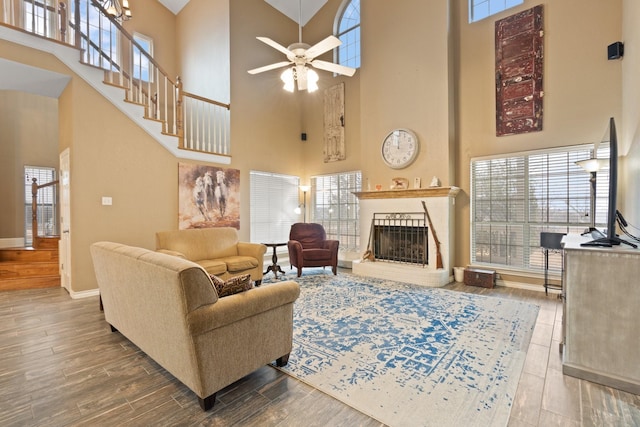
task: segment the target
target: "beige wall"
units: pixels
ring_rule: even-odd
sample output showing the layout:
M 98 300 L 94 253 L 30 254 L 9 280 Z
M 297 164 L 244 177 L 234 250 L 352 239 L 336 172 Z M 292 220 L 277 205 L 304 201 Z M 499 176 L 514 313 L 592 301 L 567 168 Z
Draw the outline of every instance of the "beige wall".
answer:
M 230 103 L 230 61 L 229 0 L 191 0 L 179 13 L 176 20 L 177 36 L 177 54 L 180 74 L 183 80 L 184 90 L 225 103 Z
M 24 238 L 25 217 L 23 208 L 25 200 L 24 191 L 24 165 L 58 168 L 58 135 L 57 131 L 58 113 L 57 99 L 50 98 L 18 91 L 0 90 L 0 160 L 0 197 L 3 206 L 0 210 L 0 238 Z
M 544 2 L 544 114 L 543 131 L 526 134 L 500 137 L 495 137 L 494 54 L 494 34 L 495 20 L 538 5 L 539 1 L 525 0 L 524 5 L 473 24 L 467 24 L 468 9 L 464 1 L 457 14 L 459 33 L 459 59 L 457 77 L 457 117 L 458 149 L 456 182 L 463 190 L 457 198 L 456 230 L 457 234 L 455 259 L 459 265 L 466 265 L 470 258 L 469 161 L 474 157 L 594 142 L 600 141 L 607 128 L 609 117 L 621 118 L 621 61 L 607 61 L 606 49 L 609 44 L 621 38 L 621 0 L 603 2 L 599 0 L 569 0 Z
M 621 163 L 623 172 L 621 182 L 619 201 L 619 208 L 629 223 L 640 228 L 640 71 L 640 29 L 638 25 L 640 18 L 640 3 L 636 0 L 623 0 L 623 36 L 621 40 L 625 43 L 625 50 L 622 62 L 622 85 L 624 89 L 622 93 L 622 119 L 620 137 L 620 155 L 626 154 Z

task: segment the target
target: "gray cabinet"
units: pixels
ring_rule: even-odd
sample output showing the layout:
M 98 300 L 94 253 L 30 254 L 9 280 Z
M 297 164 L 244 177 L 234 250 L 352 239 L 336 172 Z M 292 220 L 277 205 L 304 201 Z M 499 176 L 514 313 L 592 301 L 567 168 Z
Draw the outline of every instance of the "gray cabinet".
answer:
M 640 395 L 640 250 L 624 245 L 612 248 L 582 248 L 579 243 L 590 240 L 585 237 L 570 234 L 564 239 L 565 261 L 564 308 L 563 373 Z

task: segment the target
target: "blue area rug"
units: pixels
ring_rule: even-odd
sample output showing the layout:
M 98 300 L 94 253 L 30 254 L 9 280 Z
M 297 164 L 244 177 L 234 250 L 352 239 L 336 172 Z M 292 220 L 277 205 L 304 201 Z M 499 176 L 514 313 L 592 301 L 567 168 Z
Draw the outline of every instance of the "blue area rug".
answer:
M 301 295 L 295 304 L 293 349 L 288 364 L 283 371 L 389 426 L 506 426 L 538 312 L 537 306 L 522 302 L 404 284 L 341 273 L 337 276 L 329 274 L 304 275 L 297 280 L 301 286 Z

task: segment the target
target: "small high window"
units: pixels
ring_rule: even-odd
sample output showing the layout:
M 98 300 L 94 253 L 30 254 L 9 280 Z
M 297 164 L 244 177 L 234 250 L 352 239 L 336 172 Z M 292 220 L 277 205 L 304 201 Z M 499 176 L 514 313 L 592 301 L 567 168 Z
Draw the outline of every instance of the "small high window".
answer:
M 336 62 L 341 65 L 356 68 L 360 68 L 360 54 L 361 50 L 360 41 L 360 0 L 345 0 L 341 6 L 336 17 L 335 28 L 335 33 L 342 43 L 337 50 L 336 57 Z
M 475 22 L 521 4 L 523 4 L 524 0 L 469 0 L 469 22 Z

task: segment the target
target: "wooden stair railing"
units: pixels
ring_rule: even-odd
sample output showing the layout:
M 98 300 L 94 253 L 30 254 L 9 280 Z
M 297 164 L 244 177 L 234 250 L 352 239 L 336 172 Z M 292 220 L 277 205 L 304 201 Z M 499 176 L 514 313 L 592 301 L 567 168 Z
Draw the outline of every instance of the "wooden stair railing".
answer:
M 57 193 L 56 189 L 59 182 L 58 180 L 40 185 L 37 184 L 37 178 L 32 178 L 32 245 L 34 249 L 57 249 L 60 236 L 54 231 L 57 231 L 57 212 L 53 208 L 57 206 Z M 51 201 L 52 211 L 50 215 L 53 221 L 51 234 L 44 236 L 39 236 L 39 228 L 38 213 L 39 209 L 38 196 L 45 189 L 50 187 L 53 187 Z
M 40 36 L 56 40 L 74 46 L 80 50 L 82 63 L 105 70 L 104 83 L 125 89 L 125 101 L 141 105 L 145 108 L 145 118 L 162 122 L 162 133 L 178 137 L 177 146 L 182 149 L 226 156 L 230 156 L 230 105 L 184 91 L 181 79 L 172 80 L 164 69 L 157 62 L 96 0 L 66 0 L 53 5 L 42 0 L 0 0 L 0 15 L 10 10 L 15 12 L 3 16 L 3 23 Z M 23 10 L 23 15 L 16 11 Z

